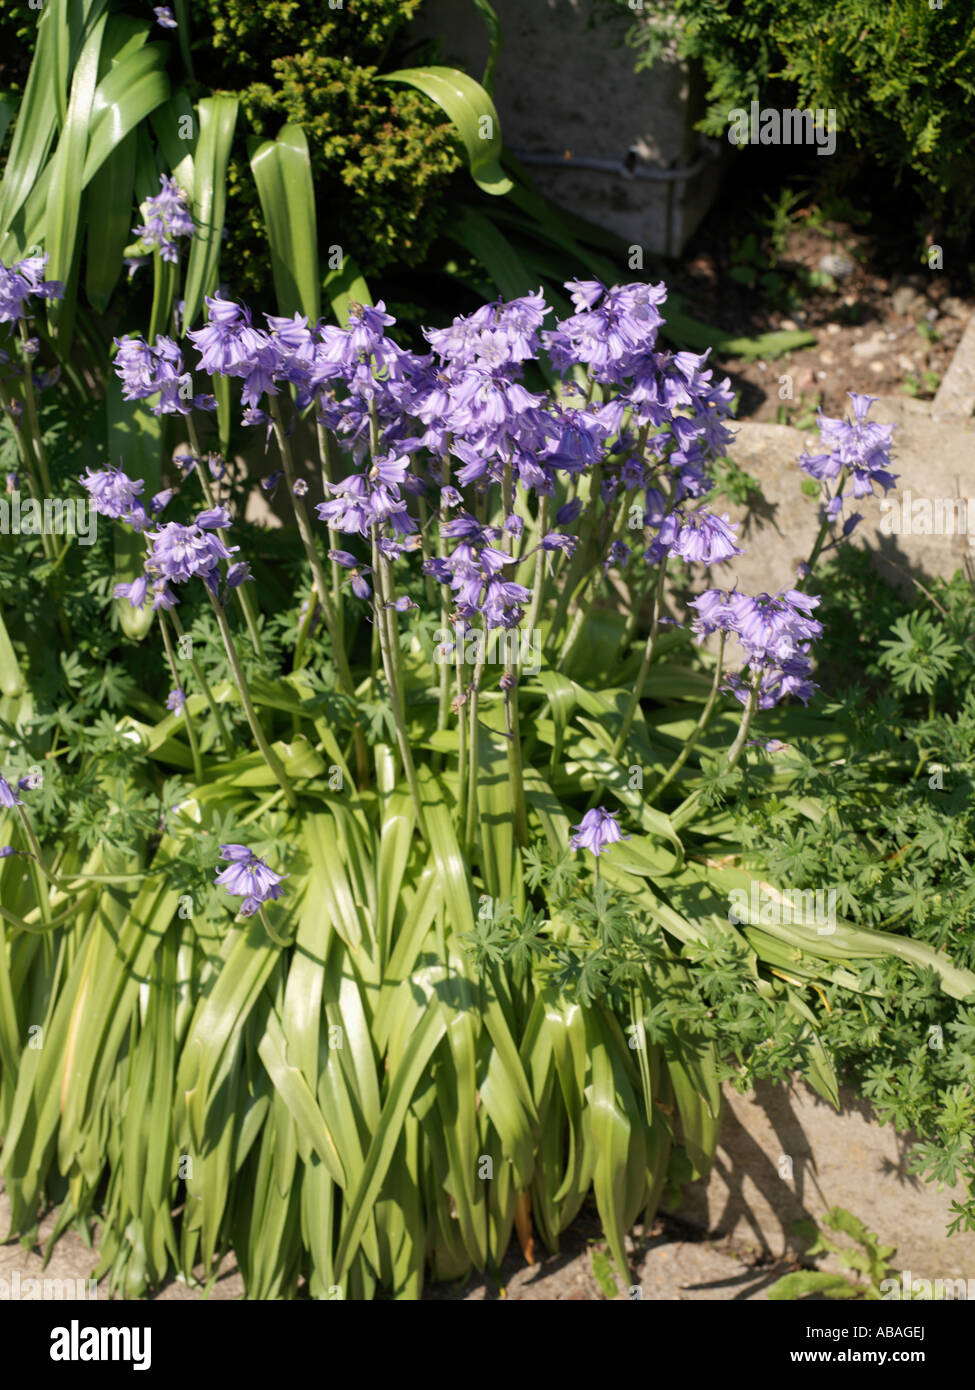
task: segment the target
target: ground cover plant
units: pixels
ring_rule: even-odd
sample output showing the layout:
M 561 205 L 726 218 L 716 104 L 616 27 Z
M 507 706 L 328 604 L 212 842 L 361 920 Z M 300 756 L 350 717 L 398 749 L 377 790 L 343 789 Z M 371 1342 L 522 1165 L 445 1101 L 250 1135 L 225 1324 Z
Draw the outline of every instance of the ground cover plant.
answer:
M 665 286 L 568 283 L 571 312 L 557 319 L 539 294 L 492 304 L 428 334 L 423 353 L 396 344 L 384 306 L 352 305 L 347 327 L 272 314 L 261 324 L 233 298 L 209 295 L 203 328 L 117 338 L 106 405 L 86 433 L 57 418 L 55 373 L 41 370 L 33 324 L 64 292 L 37 257 L 3 271 L 7 431 L 19 454 L 10 486 L 39 501 L 56 485 L 90 500 L 102 522 L 95 544 L 26 527 L 3 556 L 0 1035 L 0 1164 L 18 1232 L 29 1234 L 45 1201 L 59 1203 L 58 1230 L 100 1222 L 102 1265 L 116 1291 L 140 1294 L 177 1269 L 187 1279 L 233 1249 L 252 1297 L 417 1297 L 424 1281 L 497 1265 L 513 1233 L 553 1245 L 592 1190 L 617 1268 L 626 1271 L 625 1232 L 683 1179 L 708 1171 L 718 1136 L 721 1078 L 803 1072 L 835 1103 L 836 1078 L 813 1007 L 829 989 L 870 990 L 869 962 L 894 956 L 956 1001 L 973 993 L 975 976 L 930 942 L 790 907 L 750 916 L 751 874 L 728 852 L 729 796 L 804 797 L 778 745 L 826 728 L 821 716 L 781 701 L 811 698 L 817 598 L 799 589 L 752 597 L 710 586 L 672 617 L 666 576 L 735 555 L 736 529 L 709 504 L 732 394 L 698 355 L 659 349 Z M 857 524 L 850 503 L 892 485 L 889 430 L 869 422 L 869 398 L 854 396 L 852 420 L 821 420 L 823 453 L 800 461 L 824 492 L 823 523 L 808 572 Z M 277 551 L 237 523 L 244 499 L 225 460 L 198 437 L 235 381 L 245 424 L 269 445 L 268 487 L 286 494 L 295 525 Z M 177 186 L 166 185 L 144 211 L 160 278 L 194 230 Z M 164 428 L 185 440 L 169 480 L 149 468 Z M 623 612 L 605 603 L 613 575 L 629 590 Z

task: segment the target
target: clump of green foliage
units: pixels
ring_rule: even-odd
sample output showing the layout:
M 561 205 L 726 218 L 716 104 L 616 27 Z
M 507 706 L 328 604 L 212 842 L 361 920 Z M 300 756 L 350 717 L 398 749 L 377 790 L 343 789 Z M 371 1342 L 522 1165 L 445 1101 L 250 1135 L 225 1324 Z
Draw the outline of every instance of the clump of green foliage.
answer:
M 830 756 L 822 739 L 797 740 L 792 750 L 789 796 L 752 797 L 738 804 L 737 825 L 748 862 L 760 862 L 771 879 L 802 887 L 836 885 L 838 914 L 860 926 L 925 942 L 969 969 L 975 962 L 975 601 L 970 581 L 960 573 L 951 581 L 936 580 L 910 605 L 870 573 L 870 561 L 850 549 L 824 574 L 824 652 L 831 676 L 820 676 L 834 697 L 822 711 L 842 743 L 841 756 Z M 930 971 L 918 971 L 893 956 L 860 963 L 860 991 L 854 997 L 840 982 L 827 986 L 816 1024 L 822 1041 L 835 1060 L 838 1075 L 872 1103 L 881 1120 L 920 1137 L 912 1158 L 913 1171 L 959 1189 L 952 1229 L 975 1229 L 975 1088 L 975 1007 L 940 995 Z M 847 616 L 843 623 L 829 619 L 841 609 Z
M 970 226 L 975 187 L 975 155 L 969 135 L 975 114 L 975 33 L 970 5 L 930 6 L 917 0 L 848 0 L 843 5 L 824 6 L 817 0 L 797 0 L 785 6 L 778 0 L 644 0 L 626 39 L 638 51 L 638 67 L 650 67 L 667 44 L 675 44 L 681 56 L 701 64 L 707 85 L 706 110 L 698 126 L 707 136 L 726 137 L 729 112 L 756 100 L 764 106 L 835 109 L 838 135 L 836 171 L 870 163 L 888 169 L 898 181 L 910 174 L 920 186 L 930 211 L 959 233 Z M 605 15 L 608 5 L 634 20 L 634 10 L 627 0 L 600 0 Z
M 832 1255 L 847 1273 L 831 1273 L 816 1269 L 802 1269 L 786 1275 L 769 1288 L 767 1297 L 774 1301 L 820 1298 L 831 1300 L 877 1301 L 885 1296 L 885 1284 L 900 1283 L 889 1262 L 897 1247 L 880 1245 L 878 1236 L 867 1229 L 859 1219 L 844 1208 L 835 1205 L 822 1217 L 822 1227 L 815 1222 L 796 1222 L 793 1227 L 794 1232 L 812 1242 L 805 1253 L 805 1258 Z M 836 1243 L 823 1227 L 854 1242 L 852 1246 Z
M 324 0 L 277 0 L 257 7 L 246 0 L 195 0 L 191 7 L 195 76 L 216 91 L 236 92 L 251 133 L 272 139 L 285 122 L 300 122 L 307 135 L 324 244 L 342 247 L 369 277 L 394 263 L 416 265 L 424 258 L 443 218 L 444 192 L 449 178 L 463 163 L 450 122 L 422 93 L 378 80 L 392 50 L 422 0 L 347 0 L 340 10 Z M 251 293 L 267 283 L 262 214 L 243 141 L 228 168 L 228 192 L 233 211 L 228 220 L 227 263 L 235 265 L 235 285 Z

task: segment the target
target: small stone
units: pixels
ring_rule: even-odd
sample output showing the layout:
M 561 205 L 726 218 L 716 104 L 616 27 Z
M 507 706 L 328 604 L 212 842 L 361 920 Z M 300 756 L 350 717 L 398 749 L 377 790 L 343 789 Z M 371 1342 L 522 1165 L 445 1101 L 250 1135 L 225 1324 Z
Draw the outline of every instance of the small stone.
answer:
M 941 303 L 941 312 L 955 318 L 962 318 L 967 317 L 972 307 L 956 296 L 949 295 L 944 298 Z
M 904 354 L 899 354 L 896 359 L 897 365 L 900 370 L 909 373 L 913 373 L 916 369 L 916 363 Z
M 879 360 L 875 360 L 869 364 L 869 369 L 873 374 L 878 375 L 882 374 L 885 370 L 885 364 Z
M 831 322 L 826 325 L 826 331 L 828 335 L 835 335 L 841 332 L 841 325 Z
M 797 331 L 798 327 L 797 323 L 793 320 L 789 318 L 782 319 L 779 326 L 781 330 L 790 331 Z
M 887 341 L 885 334 L 881 331 L 877 331 L 867 339 L 853 344 L 850 350 L 853 358 L 862 360 L 873 356 L 886 349 Z
M 906 316 L 918 311 L 919 307 L 919 302 L 922 298 L 910 284 L 903 284 L 893 294 L 891 298 L 891 306 L 895 314 Z
M 828 350 L 823 350 L 820 355 L 820 361 L 825 366 L 831 366 L 835 364 L 837 360 L 836 354 Z
M 855 263 L 849 256 L 842 253 L 831 252 L 824 255 L 818 263 L 818 269 L 822 272 L 831 276 L 835 279 L 845 279 L 855 270 Z

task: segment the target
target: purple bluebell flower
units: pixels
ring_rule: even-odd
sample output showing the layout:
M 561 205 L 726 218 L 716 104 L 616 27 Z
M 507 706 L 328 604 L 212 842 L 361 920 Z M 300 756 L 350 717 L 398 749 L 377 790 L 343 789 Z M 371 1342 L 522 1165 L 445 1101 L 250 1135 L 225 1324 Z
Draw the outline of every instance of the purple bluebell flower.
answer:
M 186 702 L 186 694 L 182 689 L 177 687 L 168 696 L 166 702 L 166 708 L 177 714 L 181 713 Z
M 158 252 L 164 262 L 177 263 L 178 254 L 175 238 L 180 237 L 193 237 L 194 226 L 185 195 L 173 177 L 164 174 L 160 176 L 160 193 L 146 199 L 144 203 L 146 222 L 132 229 L 134 235 L 140 238 L 143 247 Z M 156 9 L 157 18 L 164 12 L 171 16 L 171 11 Z
M 26 258 L 8 268 L 0 263 L 0 323 L 27 317 L 31 311 L 27 306 L 28 299 L 32 296 L 48 300 L 64 298 L 64 288 L 61 282 L 41 280 L 41 276 L 49 258 L 46 254 Z
M 123 385 L 123 398 L 127 400 L 143 399 L 159 394 L 159 400 L 150 408 L 155 415 L 174 414 L 187 415 L 195 408 L 208 411 L 216 410 L 216 399 L 210 394 L 192 394 L 192 376 L 185 369 L 181 351 L 170 337 L 160 335 L 152 347 L 135 334 L 114 340 L 117 350 L 113 366 Z
M 172 521 L 155 532 L 146 534 L 152 548 L 146 563 L 147 571 L 171 583 L 183 583 L 195 576 L 202 578 L 212 592 L 216 591 L 220 560 L 229 558 L 239 547 L 228 547 L 211 531 L 205 531 L 196 525 L 186 526 Z
M 597 281 L 584 282 L 574 281 L 567 284 L 573 296 L 576 312 L 571 318 L 559 321 L 555 329 L 541 334 L 555 369 L 563 373 L 578 365 L 585 366 L 592 377 L 599 382 L 621 385 L 639 363 L 641 357 L 654 351 L 657 330 L 664 320 L 656 308 L 666 297 L 666 286 L 640 283 L 606 289 Z
M 143 574 L 134 581 L 116 584 L 113 590 L 114 598 L 127 598 L 133 608 L 141 608 L 146 601 L 149 583 L 149 577 Z
M 245 582 L 254 579 L 248 562 L 237 562 L 228 567 L 226 578 L 227 589 L 235 589 Z
M 309 489 L 307 481 L 302 478 L 297 478 L 292 489 L 294 495 L 300 497 L 306 495 Z
M 362 564 L 349 552 L 333 549 L 328 552 L 330 559 L 350 571 L 350 581 L 353 592 L 359 599 L 368 600 L 371 594 L 370 586 L 363 576 L 372 572 L 371 567 Z
M 215 883 L 225 888 L 229 895 L 245 899 L 239 912 L 244 916 L 253 915 L 264 902 L 278 899 L 284 890 L 280 886 L 284 879 L 291 875 L 279 875 L 270 869 L 266 861 L 258 857 L 248 847 L 237 844 L 223 844 L 221 848 L 220 858 L 228 862 L 228 867 L 216 876 Z
M 0 807 L 11 809 L 16 806 L 23 805 L 22 801 L 16 794 L 4 777 L 0 774 Z
M 567 555 L 572 556 L 579 539 L 561 532 L 549 532 L 543 536 L 540 543 L 542 548 L 547 551 L 559 550 Z
M 228 510 L 225 506 L 220 505 L 212 509 L 200 511 L 195 518 L 195 525 L 204 530 L 226 529 L 230 527 L 232 519 Z
M 577 498 L 564 505 L 556 511 L 554 521 L 557 526 L 569 525 L 578 518 L 583 508 L 583 501 Z
M 160 26 L 165 28 L 174 29 L 178 27 L 177 21 L 174 17 L 171 7 L 167 6 L 156 6 L 153 11 L 156 17 L 156 21 Z
M 760 672 L 758 707 L 766 710 L 788 695 L 795 695 L 806 703 L 815 689 L 811 676 L 810 650 L 812 641 L 822 634 L 822 624 L 811 615 L 820 600 L 795 590 L 785 590 L 775 595 L 762 594 L 754 597 L 733 591 L 708 590 L 689 605 L 698 611 L 691 626 L 700 640 L 717 630 L 735 636 L 745 652 L 746 670 L 729 676 L 723 688 L 731 692 L 742 704 L 747 701 L 753 672 Z
M 874 485 L 879 483 L 885 494 L 895 485 L 897 476 L 890 471 L 891 460 L 892 426 L 867 420 L 871 406 L 879 398 L 848 392 L 854 406 L 854 419 L 836 419 L 819 412 L 818 423 L 821 442 L 827 452 L 816 455 L 803 454 L 799 460 L 800 467 L 811 476 L 823 482 L 836 478 L 845 469 L 850 473 L 854 498 L 874 495 Z
M 140 496 L 145 486 L 144 480 L 132 480 L 122 471 L 121 466 L 93 471 L 89 465 L 86 469 L 86 475 L 79 480 L 82 486 L 89 491 L 92 504 L 98 514 L 132 523 L 134 517 L 142 519 L 145 515 L 145 509 Z
M 672 546 L 673 552 L 691 563 L 714 564 L 743 553 L 735 543 L 736 523 L 731 523 L 727 515 L 718 516 L 699 510 L 680 518 L 679 528 Z
M 633 837 L 623 834 L 616 818 L 617 813 L 613 813 L 603 808 L 595 808 L 585 813 L 579 825 L 572 827 L 576 834 L 569 840 L 569 849 L 576 850 L 583 848 L 588 849 L 597 857 L 612 844 Z

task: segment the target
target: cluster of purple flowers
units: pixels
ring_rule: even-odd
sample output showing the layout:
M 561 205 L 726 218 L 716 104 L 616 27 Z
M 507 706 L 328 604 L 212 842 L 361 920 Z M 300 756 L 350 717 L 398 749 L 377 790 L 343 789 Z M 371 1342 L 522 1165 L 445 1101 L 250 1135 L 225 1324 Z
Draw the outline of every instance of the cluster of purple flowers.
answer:
M 133 480 L 126 475 L 121 467 L 93 470 L 88 466 L 84 477 L 80 478 L 81 485 L 89 491 L 92 503 L 97 513 L 114 519 L 121 520 L 141 533 L 168 504 L 173 494 L 171 489 L 163 490 L 152 498 L 147 509 L 141 497 L 145 484 L 143 480 Z
M 202 579 L 212 594 L 216 595 L 221 575 L 220 561 L 230 560 L 239 547 L 228 547 L 216 532 L 229 526 L 231 518 L 225 508 L 218 507 L 211 510 L 200 512 L 190 526 L 172 521 L 146 537 L 150 547 L 145 566 L 147 576 L 153 576 L 167 584 L 183 584 L 196 577 Z M 239 563 L 229 567 L 226 577 L 228 588 L 235 588 L 249 576 L 247 564 Z
M 152 347 L 138 335 L 127 335 L 115 340 L 116 352 L 114 368 L 123 385 L 123 397 L 127 400 L 145 399 L 158 394 L 160 399 L 150 408 L 155 415 L 173 414 L 186 415 L 194 408 L 209 411 L 216 410 L 216 398 L 210 394 L 193 394 L 191 375 L 185 369 L 182 353 L 173 340 L 161 334 Z
M 709 465 L 727 449 L 732 395 L 728 379 L 715 382 L 705 354 L 659 350 L 665 286 L 640 283 L 610 288 L 591 280 L 568 282 L 574 313 L 546 329 L 547 306 L 541 292 L 484 306 L 424 335 L 431 351 L 417 355 L 388 336 L 395 321 L 382 304 L 352 306 L 347 328 L 269 315 L 259 327 L 247 307 L 217 295 L 207 299 L 208 323 L 188 333 L 204 373 L 239 378 L 245 423 L 268 424 L 265 400 L 293 387 L 297 412 L 312 408 L 318 424 L 334 435 L 353 470 L 329 484 L 316 514 L 332 533 L 372 543 L 384 563 L 420 548 L 423 537 L 412 498 L 425 497 L 442 543 L 422 568 L 449 592 L 458 634 L 479 618 L 487 629 L 520 624 L 533 593 L 516 579 L 516 568 L 528 558 L 523 542 L 527 497 L 552 498 L 564 482 L 571 495 L 535 548 L 572 554 L 578 538 L 565 528 L 592 520 L 599 499 L 609 509 L 626 506 L 643 530 L 643 545 L 633 546 L 604 524 L 602 568 L 663 564 L 672 555 L 706 567 L 740 555 L 736 524 L 706 507 L 714 485 Z M 736 636 L 746 652 L 746 669 L 761 669 L 763 708 L 788 694 L 809 697 L 809 644 L 822 628 L 809 614 L 816 602 L 794 591 L 753 598 L 712 588 L 696 601 L 695 630 L 702 636 L 719 628 Z M 168 587 L 197 576 L 215 593 L 220 567 L 233 553 L 214 532 L 229 522 L 202 512 L 190 526 L 171 523 L 151 535 L 145 576 L 129 587 L 132 603 L 146 602 L 151 582 L 155 606 L 175 602 Z M 866 420 L 872 398 L 854 395 L 854 421 L 819 419 L 826 454 L 801 460 L 806 472 L 825 481 L 849 474 L 856 497 L 894 485 L 889 466 L 890 429 Z M 115 365 L 128 400 L 158 395 L 157 414 L 214 408 L 213 396 L 195 395 L 175 342 L 120 338 Z M 99 509 L 145 530 L 148 519 L 137 484 L 110 470 L 84 479 Z M 372 597 L 371 566 L 334 542 L 329 557 L 349 572 L 349 585 L 360 600 Z M 465 508 L 465 488 L 477 495 L 501 483 L 505 505 L 499 524 L 490 525 Z M 565 381 L 552 395 L 530 391 L 523 372 L 545 352 Z M 580 474 L 591 479 L 589 503 L 573 495 Z M 747 698 L 744 672 L 727 684 L 740 700 Z M 231 587 L 249 575 L 235 563 L 226 576 Z M 834 517 L 843 505 L 839 489 L 828 505 Z
M 49 258 L 47 253 L 26 258 L 8 268 L 0 262 L 0 322 L 12 322 L 21 318 L 26 319 L 32 311 L 28 306 L 28 300 L 32 297 L 48 300 L 64 298 L 64 285 L 58 281 L 46 281 L 41 278 Z
M 806 704 L 815 688 L 811 678 L 810 652 L 812 641 L 822 634 L 822 624 L 810 615 L 821 600 L 792 589 L 773 595 L 750 596 L 733 591 L 709 589 L 689 604 L 698 611 L 691 626 L 700 639 L 719 631 L 734 636 L 746 653 L 745 671 L 759 675 L 758 707 L 768 709 L 787 695 L 795 695 Z M 729 677 L 726 686 L 742 704 L 747 701 L 750 684 L 743 671 Z
M 173 263 L 178 261 L 177 237 L 192 237 L 195 229 L 184 194 L 173 177 L 163 174 L 160 178 L 161 192 L 144 200 L 146 222 L 132 229 L 133 235 L 139 237 L 144 247 L 150 251 L 158 251 L 162 260 Z
M 883 488 L 884 495 L 895 485 L 897 476 L 890 471 L 891 462 L 892 428 L 867 419 L 871 406 L 879 398 L 848 392 L 854 406 L 854 418 L 841 420 L 819 413 L 818 424 L 821 442 L 827 452 L 817 455 L 802 454 L 798 464 L 805 472 L 825 485 L 843 475 L 850 476 L 854 499 L 875 495 L 875 483 Z M 844 506 L 842 484 L 827 502 L 827 515 L 831 521 L 836 520 Z M 843 534 L 848 536 L 862 518 L 854 513 L 844 524 Z

